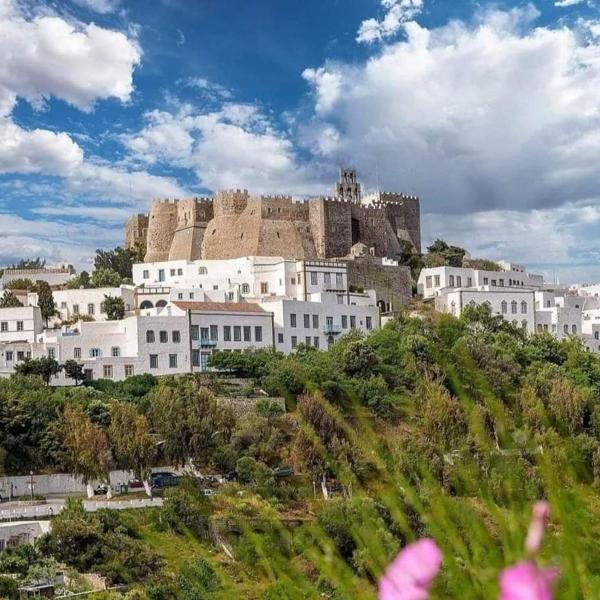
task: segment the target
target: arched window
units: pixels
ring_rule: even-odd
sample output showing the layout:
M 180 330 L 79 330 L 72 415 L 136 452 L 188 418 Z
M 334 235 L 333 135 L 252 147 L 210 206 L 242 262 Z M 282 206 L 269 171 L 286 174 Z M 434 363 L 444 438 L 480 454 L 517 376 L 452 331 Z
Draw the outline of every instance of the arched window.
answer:
M 522 301 L 521 304 L 521 312 L 522 314 L 526 314 L 527 312 L 527 303 L 526 301 Z
M 167 306 L 167 301 L 163 300 L 160 300 L 156 302 L 156 308 L 163 308 Z
M 517 303 L 516 301 L 512 301 L 511 304 L 511 310 L 512 314 L 516 314 L 517 312 Z
M 501 304 L 501 313 L 503 314 L 507 314 L 507 308 L 508 306 L 506 301 L 502 301 Z
M 142 310 L 154 308 L 152 302 L 146 300 L 141 303 L 140 307 Z
M 203 275 L 207 274 L 207 268 L 203 266 L 200 266 L 198 269 L 198 274 Z

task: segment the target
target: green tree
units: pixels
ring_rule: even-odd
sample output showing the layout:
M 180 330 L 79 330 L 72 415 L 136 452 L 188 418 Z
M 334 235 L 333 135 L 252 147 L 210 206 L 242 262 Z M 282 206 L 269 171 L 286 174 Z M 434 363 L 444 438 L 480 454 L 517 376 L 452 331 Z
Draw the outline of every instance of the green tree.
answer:
M 47 328 L 49 319 L 56 315 L 56 308 L 51 287 L 47 282 L 41 280 L 36 282 L 36 290 L 38 298 L 37 303 L 40 309 L 42 317 L 44 320 Z
M 117 287 L 121 285 L 122 279 L 121 275 L 117 272 L 113 270 L 105 268 L 101 268 L 94 271 L 91 278 L 91 286 L 95 288 L 112 287 Z
M 14 293 L 9 290 L 6 290 L 3 295 L 0 299 L 0 308 L 6 308 L 21 307 L 23 306 L 22 302 L 18 299 Z
M 62 370 L 62 366 L 54 359 L 49 357 L 39 357 L 41 358 L 27 359 L 16 364 L 14 368 L 15 373 L 22 375 L 36 375 L 42 378 L 45 384 L 48 385 L 52 377 L 58 374 Z
M 91 287 L 91 279 L 89 273 L 86 271 L 81 271 L 78 275 L 74 277 L 67 281 L 66 286 L 69 289 L 85 289 Z
M 76 386 L 85 379 L 85 375 L 83 365 L 72 359 L 68 359 L 63 366 L 66 377 L 74 380 Z
M 113 250 L 105 250 L 97 249 L 94 261 L 95 270 L 109 270 L 118 273 L 122 279 L 128 279 L 132 278 L 132 267 L 135 262 L 141 262 L 139 252 L 134 249 L 117 247 Z
M 152 463 L 155 451 L 155 444 L 151 434 L 149 424 L 145 416 L 138 413 L 134 405 L 130 403 L 117 402 L 112 404 L 110 409 L 111 423 L 108 432 L 110 442 L 114 458 L 118 467 L 124 470 L 132 471 L 136 478 L 142 481 L 147 495 L 151 497 L 151 487 L 148 480 L 150 475 Z
M 93 489 L 91 485 L 93 481 L 109 481 L 110 455 L 110 449 L 107 434 L 103 428 L 93 424 L 81 408 L 67 406 L 64 411 L 62 424 L 64 445 L 66 457 L 66 462 L 72 473 L 81 478 L 82 482 L 86 485 L 88 498 L 93 497 Z
M 18 278 L 20 279 L 15 279 L 8 282 L 3 286 L 7 289 L 26 290 L 35 290 L 35 283 L 31 279 L 25 278 Z
M 104 297 L 105 299 L 102 304 L 103 311 L 107 314 L 108 320 L 122 320 L 125 315 L 125 305 L 124 300 L 120 297 L 114 297 L 105 295 Z

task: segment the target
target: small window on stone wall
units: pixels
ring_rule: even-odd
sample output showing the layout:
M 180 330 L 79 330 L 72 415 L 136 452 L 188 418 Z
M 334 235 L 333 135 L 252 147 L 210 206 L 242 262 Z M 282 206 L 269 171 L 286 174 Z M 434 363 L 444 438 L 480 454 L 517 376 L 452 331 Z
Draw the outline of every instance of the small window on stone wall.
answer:
M 214 235 L 216 233 L 216 229 L 213 229 L 212 231 L 212 235 Z
M 279 240 L 280 236 L 280 233 L 278 232 L 276 232 L 277 237 Z

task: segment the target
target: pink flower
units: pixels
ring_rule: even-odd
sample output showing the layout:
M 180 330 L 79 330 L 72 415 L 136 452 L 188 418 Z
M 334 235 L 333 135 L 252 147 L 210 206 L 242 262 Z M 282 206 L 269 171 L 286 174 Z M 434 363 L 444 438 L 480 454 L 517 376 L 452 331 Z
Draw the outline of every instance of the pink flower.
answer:
M 552 600 L 553 596 L 552 585 L 558 575 L 557 570 L 552 568 L 546 569 L 539 568 L 533 561 L 523 561 L 504 570 L 500 578 L 500 600 Z
M 442 554 L 434 541 L 429 538 L 424 538 L 405 547 L 386 571 L 379 584 L 379 600 L 427 600 L 429 588 L 440 568 L 442 560 Z
M 547 501 L 538 501 L 534 506 L 533 513 L 525 545 L 527 552 L 531 554 L 536 554 L 540 550 L 546 525 L 548 521 L 550 513 L 550 507 Z

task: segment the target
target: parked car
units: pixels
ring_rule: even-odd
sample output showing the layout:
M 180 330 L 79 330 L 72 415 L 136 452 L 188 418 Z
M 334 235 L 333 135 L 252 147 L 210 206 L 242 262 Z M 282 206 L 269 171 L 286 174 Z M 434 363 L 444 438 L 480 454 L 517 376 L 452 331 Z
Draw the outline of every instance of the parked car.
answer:
M 178 477 L 175 473 L 171 472 L 153 472 L 150 477 L 151 487 L 153 488 L 162 489 L 168 487 L 172 487 L 178 485 L 179 481 Z
M 288 465 L 283 465 L 273 469 L 273 476 L 276 478 L 283 478 L 290 477 L 294 475 L 294 471 L 292 466 Z
M 141 480 L 137 479 L 131 479 L 133 480 L 129 480 L 128 485 L 129 489 L 135 489 L 144 488 L 143 483 Z
M 99 484 L 94 490 L 94 495 L 106 495 L 108 492 L 108 485 L 104 484 Z

